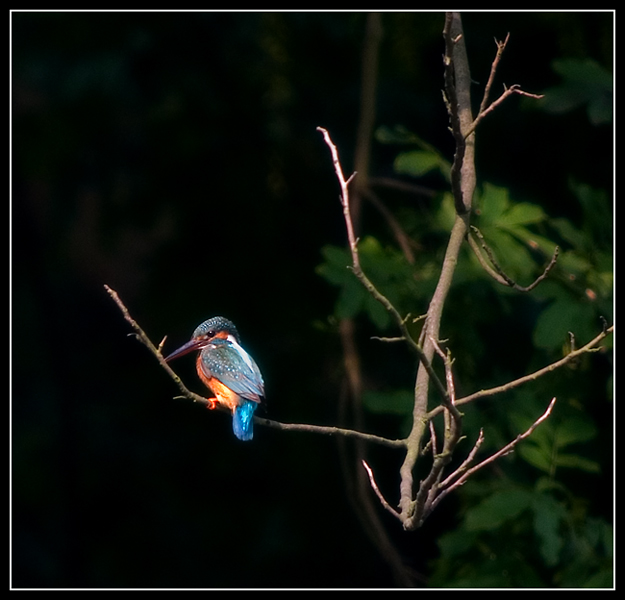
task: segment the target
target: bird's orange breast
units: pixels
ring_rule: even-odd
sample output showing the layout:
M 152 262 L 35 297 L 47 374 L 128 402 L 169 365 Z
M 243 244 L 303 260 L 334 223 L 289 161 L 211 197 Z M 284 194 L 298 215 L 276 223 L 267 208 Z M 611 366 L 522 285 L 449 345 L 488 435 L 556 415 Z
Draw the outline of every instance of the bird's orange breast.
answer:
M 216 378 L 206 376 L 202 369 L 201 362 L 201 353 L 197 356 L 196 367 L 198 375 L 202 381 L 213 393 L 217 399 L 218 403 L 227 406 L 232 413 L 241 402 L 239 396 L 233 391 Z

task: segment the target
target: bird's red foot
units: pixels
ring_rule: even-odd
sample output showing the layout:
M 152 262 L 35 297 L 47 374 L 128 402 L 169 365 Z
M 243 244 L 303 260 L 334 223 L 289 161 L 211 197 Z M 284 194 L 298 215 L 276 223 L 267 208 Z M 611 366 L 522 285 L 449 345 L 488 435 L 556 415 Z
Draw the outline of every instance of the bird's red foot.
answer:
M 215 398 L 208 398 L 207 401 L 207 409 L 212 410 L 216 408 L 217 406 L 217 399 Z

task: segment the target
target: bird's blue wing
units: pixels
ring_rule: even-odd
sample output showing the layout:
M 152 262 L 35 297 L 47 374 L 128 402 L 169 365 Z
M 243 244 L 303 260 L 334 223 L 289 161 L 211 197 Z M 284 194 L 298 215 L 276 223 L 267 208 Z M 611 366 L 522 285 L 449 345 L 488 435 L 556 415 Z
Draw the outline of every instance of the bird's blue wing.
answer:
M 255 402 L 261 402 L 264 397 L 264 383 L 259 368 L 249 354 L 238 345 L 232 344 L 229 340 L 221 339 L 215 339 L 201 352 L 201 367 L 206 376 L 216 378 L 234 392 L 243 398 Z

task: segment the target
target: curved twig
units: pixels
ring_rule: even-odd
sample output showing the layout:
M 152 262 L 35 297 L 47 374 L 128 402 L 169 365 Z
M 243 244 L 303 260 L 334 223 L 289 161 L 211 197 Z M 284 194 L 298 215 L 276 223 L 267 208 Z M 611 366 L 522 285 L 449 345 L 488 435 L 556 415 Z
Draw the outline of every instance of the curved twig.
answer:
M 471 235 L 468 236 L 469 245 L 474 252 L 480 263 L 486 271 L 492 277 L 499 283 L 507 286 L 521 292 L 528 292 L 532 290 L 545 279 L 556 264 L 559 253 L 559 247 L 555 246 L 554 252 L 550 261 L 545 268 L 542 274 L 536 278 L 536 280 L 527 286 L 520 286 L 505 273 L 496 260 L 492 251 L 486 243 L 482 234 L 476 226 L 471 226 L 472 232 L 479 238 L 482 248 L 487 255 L 492 267 L 485 261 L 479 249 L 477 244 Z
M 327 130 L 321 127 L 317 127 L 318 131 L 322 133 L 325 141 L 330 150 L 335 170 L 341 189 L 341 200 L 352 259 L 352 270 L 357 278 L 372 296 L 392 315 L 401 331 L 404 338 L 409 346 L 417 355 L 444 401 L 448 404 L 449 400 L 448 393 L 444 385 L 436 373 L 421 347 L 410 334 L 406 325 L 406 319 L 401 316 L 393 304 L 375 287 L 362 270 L 357 246 L 358 240 L 355 236 L 350 210 L 348 185 L 356 173 L 353 173 L 346 181 L 338 155 L 338 151 Z
M 571 352 L 561 359 L 542 368 L 532 373 L 502 385 L 479 391 L 464 397 L 456 400 L 456 406 L 463 405 L 478 399 L 491 396 L 509 391 L 526 383 L 533 381 L 546 374 L 560 368 L 579 357 L 580 355 L 598 350 L 597 344 L 613 332 L 613 326 L 606 327 L 605 323 L 602 332 L 586 344 L 580 348 Z M 431 419 L 443 411 L 444 407 L 440 406 L 435 408 L 427 414 L 427 419 Z
M 520 434 L 513 440 L 496 452 L 473 467 L 468 468 L 468 465 L 475 455 L 484 438 L 483 433 L 481 429 L 477 442 L 469 456 L 456 471 L 455 471 L 439 485 L 436 496 L 429 507 L 429 512 L 423 515 L 423 520 L 432 511 L 447 494 L 465 483 L 467 479 L 477 471 L 501 457 L 506 455 L 513 451 L 516 445 L 521 441 L 531 435 L 534 430 L 544 421 L 548 418 L 552 411 L 556 401 L 556 396 L 551 401 L 546 410 L 524 433 Z
M 161 366 L 175 382 L 182 393 L 182 397 L 207 405 L 212 404 L 209 399 L 203 397 L 191 391 L 185 386 L 180 378 L 165 361 L 160 351 L 164 341 L 157 348 L 152 342 L 135 320 L 131 317 L 128 310 L 115 290 L 106 285 L 105 289 L 120 309 L 125 319 L 135 331 L 134 335 L 156 358 Z M 255 416 L 253 422 L 275 429 L 305 431 L 327 435 L 339 435 L 344 437 L 358 439 L 393 448 L 405 447 L 405 440 L 395 440 L 354 430 L 305 424 L 287 424 Z M 218 404 L 217 409 L 222 407 Z
M 371 486 L 381 503 L 384 508 L 401 521 L 401 517 L 400 513 L 391 506 L 384 497 L 380 491 L 374 478 L 372 470 L 364 459 L 362 463 L 367 472 Z

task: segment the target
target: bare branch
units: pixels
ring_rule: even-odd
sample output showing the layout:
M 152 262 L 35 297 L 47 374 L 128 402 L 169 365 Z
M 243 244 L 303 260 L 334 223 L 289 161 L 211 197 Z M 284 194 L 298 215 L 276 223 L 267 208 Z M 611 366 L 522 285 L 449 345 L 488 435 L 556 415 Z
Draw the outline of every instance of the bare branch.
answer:
M 483 429 L 480 429 L 479 435 L 474 446 L 467 457 L 455 471 L 439 484 L 439 489 L 442 490 L 448 487 L 456 479 L 465 472 L 466 472 L 470 465 L 474 460 L 477 453 L 484 440 Z
M 156 357 L 161 366 L 177 384 L 182 393 L 182 397 L 213 407 L 214 402 L 191 391 L 183 384 L 181 380 L 165 361 L 160 351 L 164 339 L 157 348 L 134 319 L 130 315 L 128 310 L 114 290 L 105 284 L 105 289 L 120 309 L 125 319 L 135 331 L 135 337 L 148 348 L 151 353 Z M 304 424 L 287 424 L 255 416 L 253 422 L 276 429 L 305 431 L 328 435 L 339 435 L 345 437 L 358 439 L 394 448 L 405 447 L 405 440 L 394 440 L 353 430 Z M 216 409 L 227 410 L 227 408 L 217 404 Z
M 472 123 L 463 133 L 465 139 L 469 137 L 475 130 L 484 117 L 491 113 L 509 97 L 514 94 L 539 99 L 544 96 L 523 91 L 519 85 L 515 84 L 508 88 L 504 84 L 504 91 L 498 99 L 494 101 L 489 105 L 488 103 L 492 86 L 501 58 L 511 35 L 508 33 L 504 41 L 499 41 L 495 40 L 497 47 L 497 52 L 492 64 L 488 80 L 484 90 L 484 93 L 478 113 Z M 453 107 L 452 99 L 448 97 L 448 111 L 450 103 Z M 459 132 L 452 129 L 456 140 Z M 447 31 L 447 21 L 445 28 Z
M 555 265 L 559 254 L 559 247 L 555 246 L 554 252 L 550 261 L 540 276 L 528 286 L 520 286 L 506 274 L 497 262 L 492 251 L 486 243 L 482 234 L 476 226 L 470 226 L 473 233 L 480 239 L 482 248 L 486 253 L 493 267 L 492 269 L 484 259 L 472 236 L 468 237 L 469 243 L 480 263 L 491 276 L 499 283 L 510 287 L 521 292 L 528 292 L 532 290 L 541 282 L 546 278 Z
M 387 343 L 401 342 L 405 342 L 407 340 L 403 337 L 387 337 L 371 336 L 371 339 Z
M 492 64 L 489 78 L 485 87 L 483 98 L 478 113 L 478 115 L 484 112 L 487 106 L 491 88 L 493 83 L 497 68 L 510 37 L 510 33 L 509 32 L 503 42 L 495 40 L 497 47 L 497 52 Z
M 376 483 L 371 469 L 365 460 L 362 460 L 362 464 L 367 472 L 371 486 L 381 503 L 384 508 L 401 521 L 401 516 L 386 500 L 380 491 Z
M 545 375 L 562 367 L 568 363 L 576 359 L 583 354 L 599 350 L 596 345 L 613 332 L 613 326 L 603 328 L 601 333 L 585 345 L 578 349 L 571 352 L 561 359 L 532 373 L 497 387 L 479 391 L 464 397 L 456 400 L 456 406 L 463 405 L 481 398 L 488 397 L 509 391 L 524 384 L 537 379 Z M 428 413 L 427 418 L 431 419 L 444 410 L 443 406 L 438 406 Z
M 508 88 L 504 84 L 504 91 L 498 99 L 494 101 L 482 112 L 476 117 L 472 125 L 467 132 L 467 136 L 472 134 L 483 119 L 485 117 L 492 112 L 510 96 L 514 94 L 536 99 L 540 99 L 544 97 L 543 95 L 535 94 L 523 91 L 517 83 Z
M 517 444 L 524 439 L 530 436 L 535 429 L 550 416 L 556 401 L 555 396 L 551 401 L 545 412 L 522 434 L 520 434 L 508 444 L 492 455 L 471 468 L 466 469 L 467 461 L 464 462 L 459 469 L 447 478 L 444 483 L 448 486 L 438 494 L 431 506 L 432 511 L 446 495 L 458 487 L 464 484 L 468 478 L 476 472 L 499 458 L 512 452 Z M 484 436 L 480 430 L 480 435 L 476 444 L 474 451 L 481 445 Z M 449 483 L 455 478 L 460 469 L 464 469 L 464 473 L 452 483 Z M 473 457 L 476 452 L 472 452 Z
M 443 35 L 445 46 L 444 64 L 445 68 L 445 99 L 450 116 L 450 122 L 456 148 L 450 174 L 456 212 L 456 216 L 449 238 L 439 277 L 427 311 L 427 318 L 420 337 L 423 341 L 423 355 L 430 362 L 434 356 L 434 347 L 431 341 L 438 339 L 442 315 L 458 261 L 458 257 L 468 231 L 470 213 L 476 182 L 474 159 L 474 136 L 465 137 L 464 133 L 473 121 L 471 106 L 471 79 L 460 14 L 454 12 L 446 14 Z M 428 500 L 427 492 L 440 475 L 440 471 L 449 457 L 444 453 L 438 454 L 430 472 L 421 486 L 425 486 L 423 494 L 415 496 L 414 470 L 421 451 L 421 440 L 426 430 L 430 382 L 430 372 L 422 361 L 419 367 L 415 383 L 415 400 L 412 418 L 412 427 L 408 437 L 406 457 L 400 468 L 400 498 L 399 503 L 404 529 L 412 530 L 420 525 L 419 515 Z
M 350 211 L 348 185 L 351 180 L 357 173 L 353 173 L 346 181 L 338 155 L 338 151 L 335 145 L 332 141 L 327 130 L 321 127 L 317 127 L 317 131 L 321 132 L 327 145 L 330 150 L 334 167 L 341 190 L 341 204 L 343 208 L 347 231 L 354 269 L 360 269 L 359 257 L 357 250 L 357 241 L 354 231 Z
M 349 180 L 345 180 L 338 154 L 338 151 L 327 130 L 321 127 L 316 128 L 324 137 L 326 143 L 330 149 L 336 173 L 341 189 L 341 201 L 352 258 L 352 269 L 355 275 L 371 295 L 386 308 L 388 312 L 392 315 L 400 329 L 408 345 L 417 355 L 444 401 L 448 402 L 448 392 L 432 367 L 422 348 L 412 337 L 406 326 L 406 319 L 402 317 L 392 303 L 374 285 L 368 278 L 361 268 L 357 244 L 358 240 L 355 238 L 353 224 L 351 219 L 348 186 Z
M 456 144 L 456 148 L 453 161 L 450 170 L 450 178 L 456 211 L 458 215 L 464 215 L 469 212 L 470 198 L 465 199 L 462 187 L 461 169 L 464 163 L 466 148 L 466 141 L 470 134 L 464 132 L 461 117 L 461 104 L 458 98 L 456 64 L 454 57 L 456 46 L 462 38 L 462 34 L 456 34 L 454 28 L 461 27 L 459 15 L 449 12 L 446 15 L 443 36 L 445 43 L 444 66 L 444 77 L 445 89 L 444 96 L 450 119 L 450 128 Z
M 285 423 L 272 420 L 257 416 L 254 416 L 254 422 L 271 428 L 286 431 L 300 431 L 325 435 L 330 436 L 341 436 L 347 438 L 351 438 L 373 443 L 391 448 L 400 448 L 405 447 L 405 440 L 384 438 L 373 434 L 369 434 L 354 430 L 329 426 L 323 426 L 304 424 Z
M 161 348 L 165 340 L 165 337 L 158 348 L 154 345 L 142 329 L 130 315 L 128 310 L 123 303 L 116 292 L 106 284 L 104 288 L 120 309 L 125 319 L 135 331 L 135 336 L 156 358 L 161 366 L 177 384 L 183 395 L 185 397 L 195 402 L 199 402 L 207 405 L 211 404 L 209 400 L 189 390 L 182 382 L 182 381 L 165 361 L 161 353 Z
M 451 368 L 452 362 L 451 357 L 449 352 L 446 354 L 442 351 L 437 341 L 432 338 L 431 341 L 436 351 L 444 362 L 445 368 L 447 387 L 449 402 L 444 404 L 445 408 L 449 411 L 456 423 L 456 427 L 460 430 L 461 426 L 461 420 L 462 416 L 457 409 L 455 405 L 455 386 L 453 378 L 453 374 Z
M 426 478 L 421 482 L 413 506 L 413 514 L 404 523 L 404 527 L 411 528 L 422 524 L 427 515 L 431 512 L 433 504 L 437 496 L 441 478 L 446 465 L 450 462 L 457 445 L 461 438 L 462 425 L 461 416 L 455 405 L 455 389 L 451 367 L 452 361 L 449 352 L 445 355 L 436 340 L 430 339 L 436 351 L 443 359 L 445 364 L 446 378 L 450 399 L 449 404 L 444 406 L 445 412 L 445 433 L 442 451 L 437 454 L 435 432 L 431 421 L 429 422 L 433 456 L 434 458 L 430 472 Z

